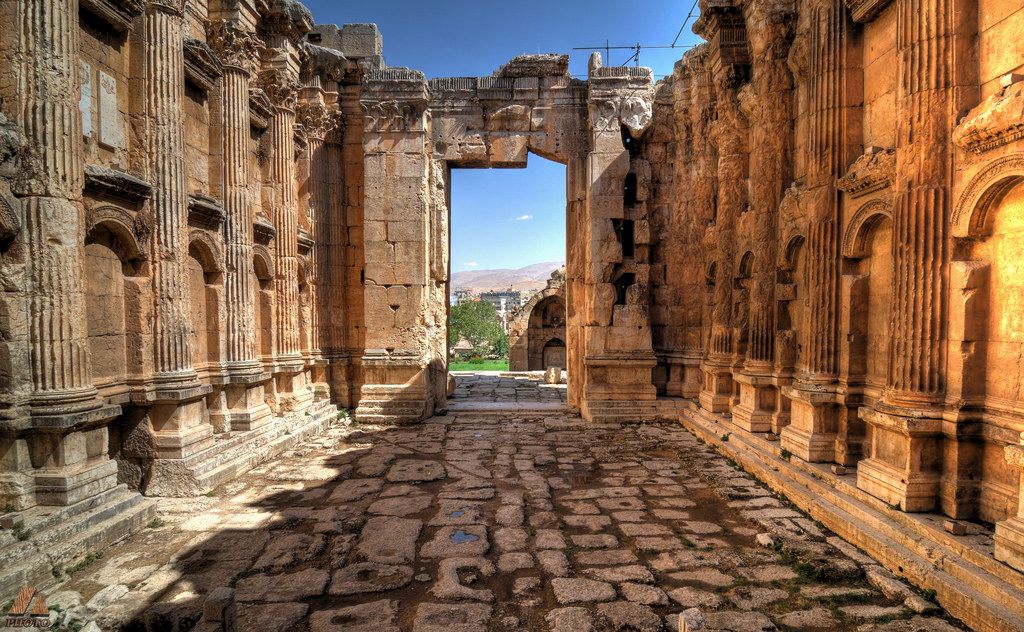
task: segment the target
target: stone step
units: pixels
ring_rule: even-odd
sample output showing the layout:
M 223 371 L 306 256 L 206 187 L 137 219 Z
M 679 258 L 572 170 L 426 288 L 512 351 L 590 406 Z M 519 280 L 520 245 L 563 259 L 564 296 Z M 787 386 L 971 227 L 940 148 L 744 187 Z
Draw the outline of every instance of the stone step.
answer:
M 91 552 L 105 548 L 142 529 L 155 517 L 155 501 L 146 498 L 124 485 L 118 486 L 82 503 L 88 505 L 83 512 L 82 507 L 36 508 L 25 511 L 46 510 L 63 519 L 35 523 L 45 525 L 42 529 L 32 532 L 26 541 L 0 548 L 0 559 L 4 560 L 0 573 L 0 595 L 7 596 L 13 595 L 26 585 L 42 588 L 55 582 L 54 569 L 67 567 Z
M 1024 629 L 1024 576 L 990 558 L 979 560 L 977 552 L 967 553 L 969 547 L 927 527 L 911 515 L 886 508 L 882 502 L 821 471 L 808 471 L 813 465 L 780 460 L 778 445 L 735 427 L 724 417 L 712 415 L 694 406 L 680 417 L 683 425 L 798 506 L 847 541 L 857 546 L 885 567 L 922 588 L 935 590 L 938 604 L 972 627 L 983 632 Z M 729 429 L 730 441 L 721 441 L 722 428 Z

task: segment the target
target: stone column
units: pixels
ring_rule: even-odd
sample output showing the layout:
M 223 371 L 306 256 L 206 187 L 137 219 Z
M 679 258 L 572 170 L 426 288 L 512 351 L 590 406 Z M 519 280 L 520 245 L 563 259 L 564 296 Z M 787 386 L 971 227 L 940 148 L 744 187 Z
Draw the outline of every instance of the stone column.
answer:
M 994 538 L 995 547 L 994 552 L 996 559 L 1024 572 L 1024 502 L 1019 500 L 1017 515 L 996 524 Z M 1018 445 L 1010 445 L 1005 448 L 1005 458 L 1010 468 L 1018 474 L 1018 499 L 1024 499 L 1024 432 L 1020 438 L 1022 442 Z
M 298 229 L 294 130 L 297 93 L 299 86 L 296 79 L 288 70 L 275 68 L 261 72 L 261 84 L 274 106 L 270 127 L 272 153 L 269 174 L 274 187 L 273 220 L 277 233 L 274 240 L 275 290 L 275 344 L 274 355 L 277 396 L 277 403 L 280 411 L 305 409 L 314 396 L 304 383 L 304 367 L 299 340 L 298 247 Z
M 225 291 L 226 357 L 224 363 L 228 374 L 225 389 L 226 409 L 210 413 L 214 423 L 222 428 L 236 430 L 251 430 L 270 421 L 271 411 L 264 398 L 264 384 L 270 377 L 262 368 L 256 347 L 253 257 L 253 200 L 250 194 L 251 176 L 249 168 L 250 120 L 249 94 L 250 82 L 258 66 L 259 41 L 235 23 L 222 20 L 214 23 L 208 33 L 209 43 L 218 53 L 224 66 L 221 101 L 223 149 L 223 173 L 222 192 L 225 215 L 224 227 L 225 261 L 224 285 Z
M 792 78 L 786 65 L 794 19 L 791 11 L 768 6 L 766 2 L 755 2 L 746 6 L 745 16 L 752 55 L 752 80 L 740 97 L 751 126 L 750 155 L 751 207 L 755 217 L 753 280 L 750 302 L 749 339 L 743 371 L 734 377 L 740 387 L 740 403 L 733 410 L 733 422 L 748 432 L 770 432 L 778 394 L 778 382 L 773 374 L 775 363 L 777 257 L 780 236 L 777 229 L 779 209 L 785 190 L 792 178 L 792 132 L 791 128 Z
M 781 432 L 781 445 L 802 460 L 827 462 L 834 460 L 840 408 L 838 395 L 839 267 L 840 193 L 835 182 L 844 174 L 853 154 L 859 154 L 859 140 L 846 125 L 847 118 L 855 115 L 849 111 L 860 101 L 859 80 L 849 77 L 859 58 L 859 41 L 852 35 L 853 25 L 842 0 L 823 0 L 811 6 L 807 19 L 807 78 L 804 89 L 808 91 L 808 101 L 814 109 L 808 115 L 806 146 L 808 155 L 806 192 L 801 199 L 807 204 L 808 226 L 806 235 L 807 287 L 809 306 L 796 382 L 782 392 L 792 401 L 791 423 Z
M 747 160 L 745 141 L 746 121 L 739 107 L 738 92 L 744 78 L 743 66 L 723 64 L 720 59 L 715 62 L 713 81 L 718 117 L 710 132 L 718 150 L 715 231 L 718 256 L 715 265 L 716 274 L 711 322 L 709 352 L 703 367 L 705 378 L 699 398 L 702 408 L 714 413 L 729 412 L 734 388 L 732 374 L 736 338 L 733 329 L 733 283 L 736 272 L 735 231 L 736 220 L 747 204 L 745 187 Z
M 889 374 L 882 404 L 874 410 L 861 408 L 862 416 L 872 427 L 868 458 L 858 467 L 858 487 L 907 511 L 929 511 L 937 507 L 942 458 L 942 402 L 945 386 L 946 323 L 944 309 L 947 298 L 946 224 L 950 207 L 951 151 L 949 139 L 956 115 L 954 96 L 956 63 L 955 34 L 957 3 L 920 0 L 897 0 L 897 48 L 899 59 L 897 101 L 897 140 L 893 231 L 894 279 L 890 317 Z
M 190 295 L 187 278 L 188 236 L 188 196 L 185 181 L 184 118 L 184 60 L 182 47 L 183 11 L 179 1 L 149 2 L 144 17 L 146 52 L 145 100 L 148 123 L 147 146 L 149 173 L 153 185 L 150 203 L 154 226 L 151 253 L 153 263 L 155 388 L 149 413 L 158 460 L 154 465 L 149 489 L 163 489 L 162 479 L 173 480 L 179 467 L 175 464 L 161 463 L 165 459 L 183 459 L 212 445 L 213 428 L 208 419 L 205 397 L 213 388 L 200 383 L 191 363 L 190 332 Z
M 81 115 L 78 108 L 79 84 L 77 59 L 79 54 L 78 2 L 74 0 L 29 0 L 22 5 L 21 14 L 25 54 L 19 93 L 24 133 L 34 154 L 16 187 L 24 209 L 28 313 L 31 385 L 29 426 L 36 432 L 28 437 L 35 471 L 18 505 L 68 505 L 116 486 L 117 465 L 107 457 L 107 421 L 120 413 L 120 407 L 104 405 L 91 381 L 86 337 L 82 191 L 83 181 Z
M 335 120 L 333 113 L 324 103 L 319 78 L 313 78 L 313 84 L 303 89 L 305 99 L 298 107 L 298 118 L 307 135 L 307 151 L 309 166 L 308 191 L 314 246 L 309 254 L 311 267 L 315 275 L 315 282 L 310 283 L 311 301 L 311 346 L 307 360 L 312 369 L 312 389 L 319 399 L 330 398 L 324 351 L 330 348 L 330 321 L 337 316 L 328 307 L 333 285 L 336 281 L 333 262 L 337 259 L 336 242 L 332 241 L 333 233 L 333 219 L 330 215 L 330 183 L 331 171 L 329 146 L 325 140 Z

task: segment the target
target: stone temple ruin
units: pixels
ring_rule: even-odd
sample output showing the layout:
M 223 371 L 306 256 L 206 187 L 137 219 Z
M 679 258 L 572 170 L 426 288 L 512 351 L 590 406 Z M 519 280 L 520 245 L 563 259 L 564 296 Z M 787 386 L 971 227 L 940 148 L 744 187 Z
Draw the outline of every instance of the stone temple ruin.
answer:
M 4 0 L 0 41 L 0 398 L 0 595 L 50 580 L 51 571 L 140 530 L 155 515 L 153 497 L 197 497 L 332 426 L 345 408 L 362 424 L 416 424 L 446 410 L 450 172 L 459 167 L 524 167 L 530 153 L 567 165 L 567 255 L 563 291 L 568 408 L 595 425 L 668 420 L 681 423 L 883 564 L 936 595 L 940 604 L 977 630 L 1008 630 L 1024 624 L 1024 441 L 1024 118 L 1024 8 L 1007 0 L 702 0 L 694 30 L 707 42 L 683 54 L 672 76 L 656 81 L 646 67 L 605 67 L 594 55 L 587 79 L 573 79 L 565 55 L 518 56 L 489 76 L 432 78 L 386 64 L 375 25 L 320 25 L 294 0 Z

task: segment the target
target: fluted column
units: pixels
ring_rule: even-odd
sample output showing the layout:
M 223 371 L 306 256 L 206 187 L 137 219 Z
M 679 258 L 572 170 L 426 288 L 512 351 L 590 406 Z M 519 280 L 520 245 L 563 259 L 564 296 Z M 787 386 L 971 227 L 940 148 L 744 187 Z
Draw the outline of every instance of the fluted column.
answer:
M 744 136 L 747 122 L 740 111 L 737 92 L 742 79 L 733 67 L 727 66 L 716 70 L 714 78 L 718 116 L 714 133 L 718 150 L 718 165 L 717 170 L 718 192 L 716 225 L 717 229 L 718 257 L 716 267 L 717 275 L 715 289 L 716 293 L 712 318 L 711 355 L 723 361 L 734 353 L 732 302 L 732 289 L 735 272 L 735 224 L 746 203 L 745 182 L 746 160 Z
M 22 28 L 26 57 L 20 85 L 24 131 L 36 154 L 30 165 L 31 174 L 19 183 L 25 215 L 26 274 L 30 284 L 29 323 L 33 413 L 38 414 L 72 413 L 96 408 L 100 403 L 91 384 L 86 340 L 84 263 L 82 194 L 83 182 L 81 116 L 78 107 L 79 82 L 77 60 L 79 51 L 78 0 L 28 0 L 24 5 Z
M 274 112 L 270 126 L 272 153 L 270 176 L 275 188 L 273 219 L 277 232 L 274 245 L 275 259 L 275 277 L 276 317 L 275 356 L 278 363 L 288 363 L 300 360 L 297 231 L 298 231 L 294 133 L 296 93 L 298 86 L 284 71 L 271 70 L 263 72 L 264 88 L 274 104 Z
M 847 78 L 859 69 L 851 67 L 859 61 L 859 40 L 843 0 L 820 0 L 810 6 L 806 24 L 806 78 L 804 86 L 809 107 L 806 132 L 807 162 L 806 192 L 801 199 L 807 210 L 808 222 L 805 235 L 807 311 L 796 380 L 792 388 L 783 390 L 792 406 L 791 424 L 781 432 L 781 446 L 801 459 L 814 462 L 833 462 L 836 458 L 836 445 L 843 409 L 838 391 L 839 363 L 839 322 L 841 310 L 839 306 L 841 202 L 836 180 L 844 175 L 852 155 L 860 153 L 859 126 L 848 126 L 846 121 L 860 115 L 852 110 L 860 104 L 859 78 Z
M 152 252 L 155 300 L 154 321 L 156 381 L 160 387 L 196 381 L 196 374 L 192 367 L 189 315 L 190 311 L 190 294 L 187 283 L 188 236 L 187 230 L 188 212 L 185 174 L 184 111 L 184 60 L 181 46 L 183 19 L 181 4 L 172 0 L 167 2 L 150 2 L 145 15 L 147 72 L 146 103 L 150 126 L 148 137 L 149 170 L 153 186 L 150 204 L 155 219 Z
M 896 174 L 894 183 L 893 236 L 894 279 L 892 293 L 888 379 L 882 403 L 873 408 L 862 407 L 859 414 L 872 427 L 866 458 L 858 468 L 858 488 L 909 511 L 933 511 L 940 503 L 940 490 L 946 511 L 958 512 L 958 474 L 955 464 L 941 491 L 943 463 L 943 420 L 940 405 L 944 394 L 947 282 L 946 224 L 950 205 L 951 159 L 949 136 L 956 122 L 955 71 L 964 62 L 957 59 L 958 8 L 954 0 L 897 0 L 897 44 L 898 57 Z M 959 36 L 970 41 L 970 32 Z M 956 460 L 955 450 L 946 453 Z
M 751 190 L 751 208 L 755 214 L 754 265 L 750 307 L 750 328 L 745 367 L 748 371 L 769 372 L 774 364 L 774 354 L 776 311 L 775 293 L 778 245 L 777 223 L 780 203 L 792 177 L 791 171 L 793 138 L 791 128 L 792 80 L 787 64 L 791 30 L 794 22 L 792 13 L 768 9 L 764 3 L 754 3 L 746 16 L 752 51 L 751 112 L 750 172 Z
M 330 168 L 329 151 L 325 139 L 333 119 L 329 110 L 317 97 L 298 106 L 298 117 L 307 135 L 307 148 L 309 167 L 309 205 L 312 222 L 314 246 L 310 254 L 310 263 L 315 275 L 315 282 L 310 284 L 311 300 L 312 304 L 310 329 L 311 333 L 311 356 L 320 357 L 324 349 L 329 346 L 328 325 L 330 318 L 325 318 L 326 305 L 331 279 L 331 263 L 337 254 L 333 252 L 330 225 L 329 177 Z M 319 84 L 313 88 L 319 91 Z
M 210 28 L 208 40 L 217 51 L 224 65 L 222 105 L 223 155 L 223 187 L 225 260 L 225 294 L 226 354 L 225 363 L 229 374 L 247 374 L 260 372 L 256 343 L 253 274 L 253 224 L 248 153 L 250 135 L 249 84 L 257 64 L 258 44 L 254 37 L 228 22 L 219 21 Z
M 944 390 L 943 374 L 946 328 L 943 312 L 945 297 L 946 234 L 945 225 L 949 205 L 951 172 L 948 139 L 955 115 L 950 109 L 954 70 L 953 47 L 953 0 L 901 0 L 897 6 L 897 48 L 900 60 L 898 91 L 896 191 L 893 217 L 894 267 L 893 305 L 890 311 L 891 335 L 890 357 L 886 399 L 888 403 L 915 406 L 938 403 Z

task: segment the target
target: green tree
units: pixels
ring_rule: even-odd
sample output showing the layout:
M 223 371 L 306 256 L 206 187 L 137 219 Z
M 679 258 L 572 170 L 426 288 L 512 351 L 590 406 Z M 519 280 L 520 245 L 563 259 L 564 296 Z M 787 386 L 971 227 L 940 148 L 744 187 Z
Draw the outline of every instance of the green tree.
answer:
M 481 354 L 493 352 L 499 346 L 501 338 L 505 336 L 495 308 L 491 303 L 484 301 L 469 301 L 452 307 L 449 314 L 449 343 L 454 346 L 461 338 L 465 338 Z M 507 354 L 507 336 L 504 347 Z

